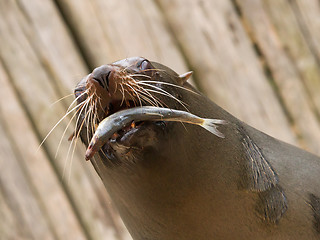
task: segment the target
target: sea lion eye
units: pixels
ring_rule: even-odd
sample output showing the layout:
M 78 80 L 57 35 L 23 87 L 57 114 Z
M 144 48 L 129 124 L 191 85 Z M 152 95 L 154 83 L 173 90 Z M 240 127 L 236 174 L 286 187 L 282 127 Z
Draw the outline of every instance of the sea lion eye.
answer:
M 146 59 L 144 60 L 139 64 L 139 68 L 143 70 L 147 69 L 151 69 L 152 67 L 151 68 L 151 63 L 147 60 Z

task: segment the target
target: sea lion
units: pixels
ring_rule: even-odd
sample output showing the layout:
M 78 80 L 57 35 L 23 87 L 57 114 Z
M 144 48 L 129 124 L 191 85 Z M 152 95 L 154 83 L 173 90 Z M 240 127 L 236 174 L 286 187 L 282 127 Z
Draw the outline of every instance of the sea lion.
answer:
M 224 119 L 230 124 L 220 126 L 226 138 L 218 138 L 206 130 L 193 125 L 159 121 L 137 123 L 116 133 L 91 161 L 110 195 L 133 239 L 167 240 L 204 239 L 244 239 L 248 240 L 259 239 L 320 239 L 320 158 L 307 152 L 273 138 L 247 125 L 228 113 L 192 87 L 187 81 L 191 73 L 179 75 L 164 65 L 138 57 L 123 60 L 97 68 L 80 82 L 75 91 L 79 106 L 78 113 L 81 124 L 76 128 L 87 147 L 95 128 L 106 116 L 121 110 L 138 105 L 151 105 L 183 110 L 204 118 Z

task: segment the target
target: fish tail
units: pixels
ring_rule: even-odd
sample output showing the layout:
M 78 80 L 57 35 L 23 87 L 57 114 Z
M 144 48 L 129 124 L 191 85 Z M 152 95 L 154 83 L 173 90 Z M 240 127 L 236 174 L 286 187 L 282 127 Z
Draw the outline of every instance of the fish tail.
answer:
M 216 119 L 202 119 L 204 120 L 202 124 L 200 125 L 204 128 L 215 135 L 221 138 L 223 138 L 225 137 L 223 133 L 222 133 L 216 128 L 219 127 L 215 124 L 228 124 L 228 121 L 224 120 Z

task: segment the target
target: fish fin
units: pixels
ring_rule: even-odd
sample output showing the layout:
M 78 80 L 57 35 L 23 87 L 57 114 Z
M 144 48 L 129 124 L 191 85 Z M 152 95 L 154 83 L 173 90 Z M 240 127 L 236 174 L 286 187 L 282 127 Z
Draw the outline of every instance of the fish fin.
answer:
M 187 83 L 187 80 L 191 77 L 193 72 L 192 71 L 188 71 L 190 72 L 187 72 L 183 74 L 179 75 L 180 84 L 183 85 L 186 81 Z
M 200 125 L 204 128 L 215 135 L 221 138 L 223 138 L 225 137 L 223 133 L 222 133 L 216 128 L 219 127 L 215 124 L 228 124 L 228 121 L 224 120 L 216 119 L 204 119 L 203 123 Z

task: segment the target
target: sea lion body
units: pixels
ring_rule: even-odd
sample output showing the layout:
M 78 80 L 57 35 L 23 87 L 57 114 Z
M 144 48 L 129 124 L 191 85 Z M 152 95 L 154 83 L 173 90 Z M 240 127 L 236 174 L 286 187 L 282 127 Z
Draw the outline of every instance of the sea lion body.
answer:
M 96 156 L 91 161 L 102 180 L 129 231 L 134 239 L 171 240 L 200 239 L 279 239 L 320 239 L 320 183 L 319 179 L 320 167 L 320 158 L 302 150 L 273 138 L 241 122 L 201 94 L 194 94 L 179 88 L 158 85 L 183 101 L 191 113 L 206 118 L 224 119 L 231 124 L 219 127 L 225 135 L 225 139 L 218 138 L 205 130 L 192 125 L 184 125 L 177 123 L 169 123 L 158 125 L 154 123 L 146 124 L 141 128 L 111 142 L 104 148 L 105 152 Z M 195 91 L 188 83 L 179 80 L 179 75 L 172 70 L 160 64 L 151 62 L 152 67 L 158 70 L 157 80 L 179 85 Z M 140 58 L 124 60 L 115 64 L 129 70 Z M 182 108 L 177 102 L 169 98 L 161 98 L 171 108 Z M 81 131 L 82 140 L 87 144 L 86 128 Z

